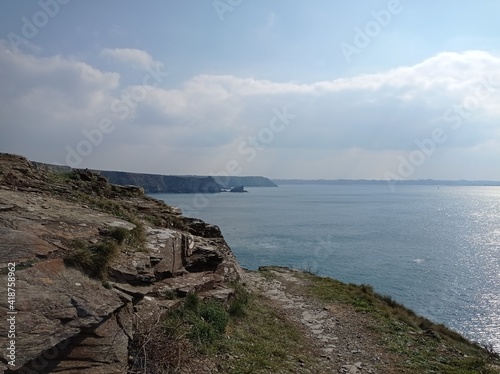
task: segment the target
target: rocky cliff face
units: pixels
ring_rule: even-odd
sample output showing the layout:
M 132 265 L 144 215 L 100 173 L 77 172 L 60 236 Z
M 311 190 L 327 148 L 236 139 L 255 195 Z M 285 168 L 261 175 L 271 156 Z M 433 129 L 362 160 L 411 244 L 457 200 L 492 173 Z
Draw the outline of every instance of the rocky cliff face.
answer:
M 110 171 L 99 171 L 99 173 L 107 178 L 112 183 L 123 185 L 135 185 L 144 188 L 146 193 L 218 193 L 222 190 L 220 185 L 212 177 L 206 176 L 172 176 L 148 174 L 133 173 Z
M 279 187 L 269 179 L 261 176 L 235 176 L 225 177 L 221 177 L 214 177 L 215 180 L 221 185 L 226 188 L 230 188 L 237 187 L 243 185 L 247 187 Z
M 8 350 L 1 350 L 0 369 L 6 372 L 111 373 L 126 373 L 133 355 L 130 350 L 135 335 L 148 319 L 155 319 L 164 312 L 175 307 L 181 297 L 191 292 L 226 300 L 230 298 L 232 290 L 226 286 L 227 282 L 240 279 L 241 270 L 218 228 L 200 220 L 184 218 L 177 209 L 146 196 L 141 188 L 112 185 L 103 177 L 88 171 L 76 171 L 60 174 L 35 169 L 29 161 L 19 156 L 0 153 L 0 269 L 2 282 L 7 282 L 7 275 L 15 265 L 15 303 L 10 303 L 6 284 L 0 285 L 0 309 L 3 321 L 7 315 L 15 317 L 15 339 L 8 338 L 10 325 L 0 323 L 0 346 L 7 347 L 11 339 L 15 341 L 15 366 L 9 366 Z
M 277 187 L 276 184 L 267 178 L 260 176 L 189 176 L 163 175 L 112 171 L 94 170 L 95 172 L 105 177 L 112 183 L 120 185 L 133 185 L 142 187 L 146 193 L 218 193 L 225 189 L 231 188 L 242 185 L 249 187 Z M 54 165 L 37 162 L 32 163 L 37 169 L 45 171 L 51 170 L 61 172 L 69 172 L 73 169 L 67 166 Z

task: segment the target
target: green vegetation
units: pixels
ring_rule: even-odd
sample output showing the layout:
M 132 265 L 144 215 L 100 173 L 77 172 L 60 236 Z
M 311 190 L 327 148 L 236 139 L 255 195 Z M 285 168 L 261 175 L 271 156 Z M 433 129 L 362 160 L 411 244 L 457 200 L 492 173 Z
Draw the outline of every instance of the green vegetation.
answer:
M 94 245 L 89 245 L 80 240 L 74 240 L 72 244 L 73 250 L 66 256 L 64 260 L 67 265 L 77 268 L 84 272 L 90 276 L 103 280 L 107 279 L 109 265 L 111 261 L 118 253 L 118 246 L 115 241 L 106 240 Z
M 492 366 L 500 364 L 500 357 L 495 353 L 467 340 L 463 336 L 441 324 L 436 324 L 425 318 L 417 315 L 411 310 L 398 303 L 388 296 L 383 296 L 374 292 L 372 287 L 368 285 L 362 285 L 346 284 L 333 279 L 302 273 L 302 278 L 308 281 L 307 292 L 312 296 L 323 303 L 332 304 L 339 303 L 353 306 L 356 311 L 370 314 L 373 318 L 374 324 L 371 328 L 380 334 L 381 338 L 388 349 L 404 358 L 404 369 L 417 373 L 444 373 L 471 374 L 476 373 L 491 374 L 500 372 Z
M 143 223 L 135 219 L 129 219 L 129 223 L 130 222 L 136 226 L 132 229 L 128 229 L 123 227 L 111 227 L 105 235 L 110 238 L 114 239 L 117 243 L 117 244 L 126 246 L 129 249 L 136 251 L 145 251 L 146 235 L 145 229 Z
M 200 347 L 206 344 L 213 343 L 216 339 L 220 339 L 224 332 L 229 319 L 229 315 L 221 303 L 211 299 L 202 301 L 194 294 L 188 294 L 182 307 L 168 314 L 163 322 L 165 334 L 175 339 L 181 336 L 187 336 L 189 339 Z
M 165 334 L 175 339 L 181 336 L 187 336 L 199 348 L 211 350 L 210 344 L 221 338 L 231 317 L 241 317 L 246 315 L 246 310 L 249 300 L 249 294 L 244 287 L 239 284 L 234 285 L 234 295 L 227 308 L 221 303 L 216 300 L 212 299 L 201 300 L 197 295 L 191 293 L 187 295 L 181 307 L 172 312 L 167 314 L 163 322 Z
M 130 233 L 129 230 L 123 227 L 112 227 L 109 231 L 108 236 L 116 240 L 116 242 L 120 245 L 124 244 L 125 240 L 128 238 Z
M 309 344 L 298 328 L 289 322 L 269 305 L 264 298 L 251 294 L 240 284 L 233 284 L 235 293 L 230 303 L 225 307 L 218 301 L 211 299 L 202 300 L 194 294 L 189 294 L 181 303 L 177 309 L 165 315 L 157 321 L 150 322 L 149 327 L 142 328 L 143 333 L 135 336 L 132 344 L 134 355 L 134 370 L 145 372 L 174 372 L 181 367 L 185 370 L 192 364 L 204 359 L 217 364 L 221 373 L 248 373 L 297 372 L 303 363 L 312 364 L 314 359 Z
M 50 170 L 47 173 L 47 179 L 49 183 L 58 184 L 66 184 L 72 180 L 75 180 L 74 175 L 72 172 L 58 172 Z
M 231 319 L 227 328 L 227 338 L 216 343 L 216 351 L 224 354 L 224 359 L 221 363 L 221 372 L 228 373 L 278 373 L 299 372 L 302 364 L 310 368 L 317 365 L 313 349 L 298 327 L 292 324 L 283 316 L 268 304 L 264 298 L 256 295 L 249 295 L 249 301 L 245 309 L 245 316 Z
M 238 283 L 234 283 L 232 286 L 234 290 L 234 297 L 229 306 L 228 311 L 229 315 L 233 317 L 242 317 L 246 316 L 246 310 L 248 305 L 250 301 L 250 296 L 251 296 L 249 292 L 242 284 Z
M 217 340 L 221 340 L 224 335 L 229 319 L 229 314 L 221 303 L 215 300 L 209 299 L 201 300 L 196 294 L 188 294 L 184 300 L 178 308 L 162 316 L 158 316 L 158 320 L 143 321 L 141 328 L 137 330 L 131 343 L 131 350 L 133 357 L 132 372 L 164 373 L 175 372 L 182 367 L 186 367 L 194 357 L 199 357 L 211 350 Z
M 106 281 L 108 276 L 108 271 L 110 263 L 118 254 L 121 247 L 126 246 L 135 250 L 144 250 L 145 236 L 145 230 L 142 223 L 137 222 L 136 227 L 131 230 L 121 227 L 113 227 L 104 233 L 105 239 L 96 244 L 89 244 L 79 239 L 73 240 L 70 244 L 71 250 L 64 259 L 66 264 L 79 269 L 90 276 Z
M 177 297 L 177 295 L 174 290 L 170 289 L 168 289 L 162 292 L 162 297 L 167 300 L 175 300 Z

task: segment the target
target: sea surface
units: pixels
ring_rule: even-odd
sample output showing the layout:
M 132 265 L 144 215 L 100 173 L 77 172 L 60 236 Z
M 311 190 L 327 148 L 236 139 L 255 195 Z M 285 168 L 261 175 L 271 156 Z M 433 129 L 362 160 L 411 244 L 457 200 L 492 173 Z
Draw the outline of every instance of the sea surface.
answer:
M 500 187 L 399 186 L 394 193 L 387 186 L 363 185 L 333 186 L 311 185 L 285 185 L 277 188 L 246 188 L 250 193 L 225 193 L 209 195 L 173 194 L 152 195 L 180 208 L 186 216 L 197 217 L 219 226 L 225 238 L 243 267 L 254 270 L 263 265 L 281 265 L 308 270 L 346 282 L 371 284 L 377 292 L 388 295 L 429 319 L 446 325 L 481 343 L 490 343 L 500 353 Z

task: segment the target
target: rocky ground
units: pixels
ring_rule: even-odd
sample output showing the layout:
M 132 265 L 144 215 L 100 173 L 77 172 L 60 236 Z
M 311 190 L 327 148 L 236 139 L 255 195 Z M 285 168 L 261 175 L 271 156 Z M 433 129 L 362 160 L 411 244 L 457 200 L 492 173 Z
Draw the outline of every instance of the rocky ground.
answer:
M 15 364 L 7 366 L 10 360 L 5 349 L 0 352 L 0 371 L 12 372 L 105 373 L 125 373 L 130 363 L 130 344 L 142 323 L 171 309 L 179 302 L 178 297 L 194 292 L 225 300 L 233 292 L 225 283 L 239 279 L 241 270 L 217 227 L 198 220 L 182 217 L 179 211 L 157 200 L 147 197 L 140 188 L 110 185 L 104 178 L 87 171 L 80 171 L 62 176 L 35 169 L 29 161 L 19 156 L 0 154 L 0 274 L 4 284 L 0 285 L 0 315 L 4 322 L 9 311 L 8 292 L 15 292 Z M 7 347 L 10 326 L 5 322 L 0 324 L 0 347 Z M 7 288 L 8 263 L 15 263 L 15 287 Z

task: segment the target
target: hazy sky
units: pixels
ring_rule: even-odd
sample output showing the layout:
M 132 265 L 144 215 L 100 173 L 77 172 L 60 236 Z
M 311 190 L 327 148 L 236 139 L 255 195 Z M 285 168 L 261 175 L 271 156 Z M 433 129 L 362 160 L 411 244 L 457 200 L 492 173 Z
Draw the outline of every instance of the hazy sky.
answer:
M 21 154 L 38 161 L 93 168 L 167 174 L 208 174 L 263 175 L 274 178 L 404 178 L 477 179 L 500 180 L 500 1 L 422 0 L 361 1 L 319 0 L 176 0 L 149 1 L 45 0 L 37 1 L 1 0 L 0 5 L 0 151 Z

